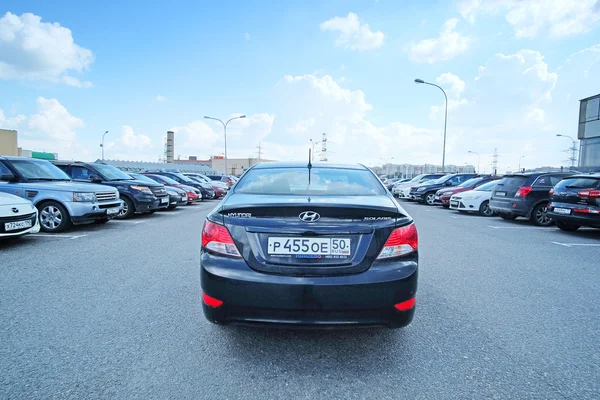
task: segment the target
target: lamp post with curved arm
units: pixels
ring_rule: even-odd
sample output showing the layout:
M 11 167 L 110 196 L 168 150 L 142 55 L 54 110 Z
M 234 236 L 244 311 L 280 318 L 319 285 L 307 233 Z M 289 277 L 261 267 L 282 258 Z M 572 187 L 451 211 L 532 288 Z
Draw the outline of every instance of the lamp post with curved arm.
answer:
M 102 140 L 100 146 L 102 149 L 102 161 L 104 161 L 104 139 L 105 135 L 109 132 L 107 131 L 106 130 L 102 137 Z
M 225 122 L 217 118 L 210 117 L 208 116 L 204 116 L 205 119 L 209 119 L 218 121 L 223 125 L 224 129 L 224 149 L 225 171 L 225 175 L 228 175 L 227 166 L 227 146 L 226 131 L 228 123 L 232 121 L 232 120 L 246 118 L 246 115 L 242 115 L 240 116 L 231 118 Z
M 445 99 L 445 112 L 444 135 L 443 149 L 442 168 L 442 172 L 445 172 L 445 159 L 446 139 L 447 117 L 448 105 L 448 101 L 446 93 L 441 87 L 433 83 L 427 82 L 421 79 L 415 79 L 414 82 L 420 84 L 424 84 L 434 86 L 440 89 L 444 95 Z

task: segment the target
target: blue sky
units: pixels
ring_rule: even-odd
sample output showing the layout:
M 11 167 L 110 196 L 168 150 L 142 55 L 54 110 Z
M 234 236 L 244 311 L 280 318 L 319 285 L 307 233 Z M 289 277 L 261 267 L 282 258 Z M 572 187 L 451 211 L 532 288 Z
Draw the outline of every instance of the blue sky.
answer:
M 600 93 L 600 6 L 597 0 L 571 1 L 547 0 L 541 8 L 538 1 L 495 0 L 437 1 L 290 1 L 156 2 L 62 2 L 62 7 L 39 1 L 3 1 L 0 12 L 0 128 L 18 129 L 22 148 L 58 152 L 61 157 L 91 160 L 100 156 L 99 139 L 107 129 L 106 158 L 156 161 L 162 156 L 165 131 L 176 130 L 176 155 L 207 157 L 223 152 L 222 127 L 201 118 L 206 115 L 224 118 L 245 113 L 249 118 L 229 124 L 228 156 L 249 157 L 261 140 L 266 159 L 303 159 L 310 140 L 327 131 L 331 161 L 375 163 L 392 158 L 394 162 L 441 163 L 443 116 L 443 95 L 438 89 L 413 83 L 417 76 L 446 88 L 449 98 L 447 163 L 461 164 L 477 162 L 468 150 L 480 152 L 483 170 L 497 147 L 501 169 L 515 169 L 520 155 L 524 166 L 565 165 L 568 140 L 554 137 L 558 133 L 576 136 L 578 99 Z

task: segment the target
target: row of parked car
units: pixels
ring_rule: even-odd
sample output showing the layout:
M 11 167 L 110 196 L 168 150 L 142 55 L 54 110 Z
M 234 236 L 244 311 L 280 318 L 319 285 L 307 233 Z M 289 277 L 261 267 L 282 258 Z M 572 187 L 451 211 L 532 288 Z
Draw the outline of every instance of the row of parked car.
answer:
M 388 185 L 388 189 L 398 198 L 430 205 L 437 205 L 464 213 L 476 213 L 487 217 L 496 215 L 506 220 L 514 220 L 522 216 L 538 226 L 549 226 L 554 224 L 559 228 L 566 231 L 575 231 L 583 226 L 587 227 L 600 228 L 600 173 L 592 174 L 584 174 L 571 171 L 569 172 L 548 172 L 522 173 L 499 176 L 468 174 L 425 174 L 417 176 L 410 180 L 399 180 Z
M 141 173 L 126 173 L 112 166 L 101 163 L 90 163 L 71 161 L 49 161 L 18 157 L 0 157 L 0 238 L 11 237 L 42 231 L 52 233 L 62 232 L 74 225 L 94 223 L 101 224 L 114 219 L 125 219 L 137 214 L 151 214 L 157 211 L 171 209 L 209 199 L 217 199 L 225 195 L 238 178 L 230 176 L 208 175 L 170 171 L 148 171 Z

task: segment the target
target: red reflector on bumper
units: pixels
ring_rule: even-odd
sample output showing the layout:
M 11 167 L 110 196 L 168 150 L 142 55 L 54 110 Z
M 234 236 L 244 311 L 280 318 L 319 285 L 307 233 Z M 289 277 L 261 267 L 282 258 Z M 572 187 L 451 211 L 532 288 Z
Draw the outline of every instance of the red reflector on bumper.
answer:
M 400 311 L 406 311 L 414 307 L 415 303 L 415 297 L 412 298 L 408 300 L 394 305 L 395 308 Z
M 220 307 L 223 303 L 223 301 L 217 299 L 207 295 L 208 294 L 203 293 L 202 296 L 204 302 L 207 306 L 215 308 Z

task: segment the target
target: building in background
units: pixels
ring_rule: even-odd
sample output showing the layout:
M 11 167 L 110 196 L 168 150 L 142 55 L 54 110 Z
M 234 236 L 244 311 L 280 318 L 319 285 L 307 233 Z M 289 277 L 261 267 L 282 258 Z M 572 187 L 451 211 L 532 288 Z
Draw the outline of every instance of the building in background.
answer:
M 578 135 L 580 141 L 579 162 L 579 167 L 588 168 L 600 168 L 600 94 L 580 100 L 580 105 Z
M 389 163 L 381 166 L 372 167 L 371 169 L 375 174 L 380 175 L 393 176 L 403 178 L 412 178 L 415 176 L 422 174 L 441 173 L 442 169 L 441 165 L 425 164 L 421 165 L 405 164 L 393 164 Z M 475 167 L 471 165 L 458 166 L 454 165 L 446 165 L 445 169 L 447 173 L 475 173 Z
M 0 129 L 0 155 L 9 156 L 18 156 L 18 140 L 17 131 L 11 130 Z
M 249 157 L 247 158 L 228 158 L 227 161 L 228 174 L 233 175 L 239 175 L 243 173 L 250 167 L 258 163 L 267 162 L 272 162 L 275 160 L 269 160 Z M 216 171 L 223 173 L 225 169 L 225 161 L 224 156 L 212 156 L 210 160 L 211 162 L 211 168 Z

